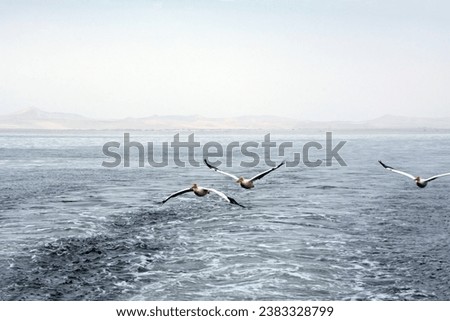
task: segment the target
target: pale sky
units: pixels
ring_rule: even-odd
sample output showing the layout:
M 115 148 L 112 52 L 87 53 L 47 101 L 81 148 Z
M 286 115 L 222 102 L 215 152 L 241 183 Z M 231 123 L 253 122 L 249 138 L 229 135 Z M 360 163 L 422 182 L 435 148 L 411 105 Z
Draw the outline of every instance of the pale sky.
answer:
M 307 120 L 365 120 L 388 114 L 417 116 L 450 117 L 450 1 L 384 0 L 244 0 L 229 1 L 209 0 L 198 1 L 54 0 L 40 1 L 0 0 L 0 115 L 34 106 L 52 112 L 69 112 L 97 118 L 142 117 L 152 115 L 179 115 L 196 114 L 212 117 L 270 114 Z

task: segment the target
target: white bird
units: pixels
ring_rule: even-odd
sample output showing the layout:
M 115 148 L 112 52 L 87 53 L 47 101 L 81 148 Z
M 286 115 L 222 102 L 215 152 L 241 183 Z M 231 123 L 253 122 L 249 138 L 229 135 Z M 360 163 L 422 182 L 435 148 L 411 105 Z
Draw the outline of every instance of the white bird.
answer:
M 180 195 L 185 193 L 192 192 L 197 196 L 202 197 L 212 192 L 218 195 L 224 199 L 228 202 L 242 207 L 246 207 L 236 202 L 236 200 L 228 196 L 221 192 L 211 188 L 207 188 L 201 187 L 194 183 L 192 187 L 181 190 L 174 193 L 170 195 L 165 199 L 162 201 L 162 205 L 163 204 L 172 198 Z
M 438 178 L 441 177 L 450 175 L 450 173 L 447 173 L 433 176 L 429 178 L 425 179 L 422 178 L 418 176 L 414 176 L 405 172 L 400 171 L 395 169 L 392 167 L 385 165 L 383 162 L 379 160 L 379 163 L 386 169 L 393 172 L 406 176 L 414 180 L 417 186 L 421 188 L 425 188 L 429 182 Z
M 249 179 L 246 179 L 242 177 L 238 177 L 232 174 L 222 171 L 208 163 L 206 159 L 204 159 L 205 164 L 211 169 L 215 171 L 230 177 L 236 180 L 236 183 L 240 184 L 240 186 L 246 189 L 250 189 L 254 187 L 253 181 L 263 178 L 264 176 L 277 169 L 285 163 L 284 161 L 280 164 L 253 177 Z

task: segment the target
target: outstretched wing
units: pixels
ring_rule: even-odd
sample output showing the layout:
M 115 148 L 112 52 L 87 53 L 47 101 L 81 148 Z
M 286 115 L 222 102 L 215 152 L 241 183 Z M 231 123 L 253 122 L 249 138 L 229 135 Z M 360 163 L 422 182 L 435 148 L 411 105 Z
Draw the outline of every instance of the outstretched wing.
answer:
M 204 162 L 208 167 L 209 168 L 215 171 L 230 177 L 236 180 L 240 179 L 238 177 L 234 175 L 220 170 L 216 167 L 215 167 L 208 163 L 206 159 L 204 159 Z
M 258 174 L 250 179 L 250 181 L 254 181 L 262 178 L 266 175 L 282 166 L 283 165 L 285 164 L 285 161 L 284 161 L 278 165 L 277 166 L 263 172 Z
M 440 177 L 447 176 L 449 176 L 450 174 L 450 173 L 444 173 L 446 174 L 441 174 L 433 176 L 427 179 L 424 180 L 427 182 L 428 182 L 436 179 Z
M 168 200 L 172 198 L 180 195 L 185 193 L 193 191 L 193 189 L 191 188 L 188 188 L 181 190 L 174 193 L 170 195 L 165 199 L 162 201 L 162 205 L 163 204 L 168 201 Z
M 378 162 L 386 169 L 393 172 L 406 176 L 414 180 L 416 179 L 416 177 L 408 173 L 397 170 L 392 167 L 386 165 L 382 162 L 379 160 Z
M 234 199 L 230 197 L 229 197 L 223 193 L 214 189 L 210 188 L 208 188 L 209 191 L 215 193 L 226 200 L 228 202 L 232 204 L 234 204 L 242 207 L 244 208 L 246 207 L 240 204 Z

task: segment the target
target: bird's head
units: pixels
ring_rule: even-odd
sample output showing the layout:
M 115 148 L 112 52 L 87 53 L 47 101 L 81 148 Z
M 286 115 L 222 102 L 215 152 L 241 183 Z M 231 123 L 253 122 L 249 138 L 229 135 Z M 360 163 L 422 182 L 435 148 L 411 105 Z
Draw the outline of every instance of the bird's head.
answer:
M 418 175 L 415 179 L 416 182 L 419 182 L 421 179 Z
M 239 177 L 237 181 L 236 179 L 236 183 L 239 184 L 244 181 L 244 178 L 243 177 Z
M 192 186 L 193 189 L 195 189 L 199 186 L 195 183 L 193 183 Z

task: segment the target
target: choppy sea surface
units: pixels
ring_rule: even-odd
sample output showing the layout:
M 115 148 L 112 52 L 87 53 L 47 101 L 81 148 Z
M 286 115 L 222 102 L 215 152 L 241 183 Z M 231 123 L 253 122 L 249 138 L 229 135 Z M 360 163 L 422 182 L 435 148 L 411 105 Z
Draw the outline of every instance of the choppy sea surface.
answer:
M 450 178 L 444 177 L 432 182 L 422 190 L 407 178 L 384 170 L 376 161 L 381 158 L 388 165 L 426 177 L 450 171 L 450 134 L 333 134 L 333 147 L 340 141 L 347 141 L 339 152 L 347 166 L 341 166 L 334 159 L 331 166 L 308 167 L 302 162 L 296 166 L 282 167 L 256 182 L 254 190 L 244 190 L 227 177 L 209 170 L 205 165 L 177 167 L 170 152 L 169 165 L 164 167 L 138 166 L 138 149 L 132 149 L 130 166 L 103 167 L 102 162 L 112 160 L 102 153 L 102 146 L 109 141 L 123 142 L 123 132 L 21 132 L 7 131 L 0 134 L 0 300 L 450 300 Z M 325 133 L 303 134 L 294 131 L 270 135 L 276 143 L 293 142 L 293 147 L 282 156 L 274 152 L 271 157 L 276 162 L 292 159 L 292 152 L 301 152 L 306 143 L 314 141 L 324 145 L 322 150 L 311 148 L 310 160 L 326 160 Z M 201 146 L 208 142 L 216 142 L 225 147 L 232 142 L 262 142 L 266 133 L 203 131 L 194 133 Z M 171 193 L 195 183 L 221 190 L 247 207 L 242 208 L 227 203 L 214 194 L 202 198 L 186 193 L 163 204 L 158 203 Z M 154 159 L 161 159 L 162 142 L 173 142 L 175 132 L 148 132 L 130 132 L 132 141 L 154 142 Z M 238 175 L 252 176 L 268 168 L 262 159 L 256 167 L 242 167 L 239 163 L 250 159 L 234 149 L 231 167 L 222 164 L 221 168 Z M 199 146 L 192 157 L 201 163 L 203 150 Z M 180 159 L 187 161 L 187 152 L 182 149 Z M 264 149 L 256 147 L 255 152 L 262 158 Z M 178 136 L 186 142 L 190 131 Z M 213 161 L 226 159 L 212 156 Z

